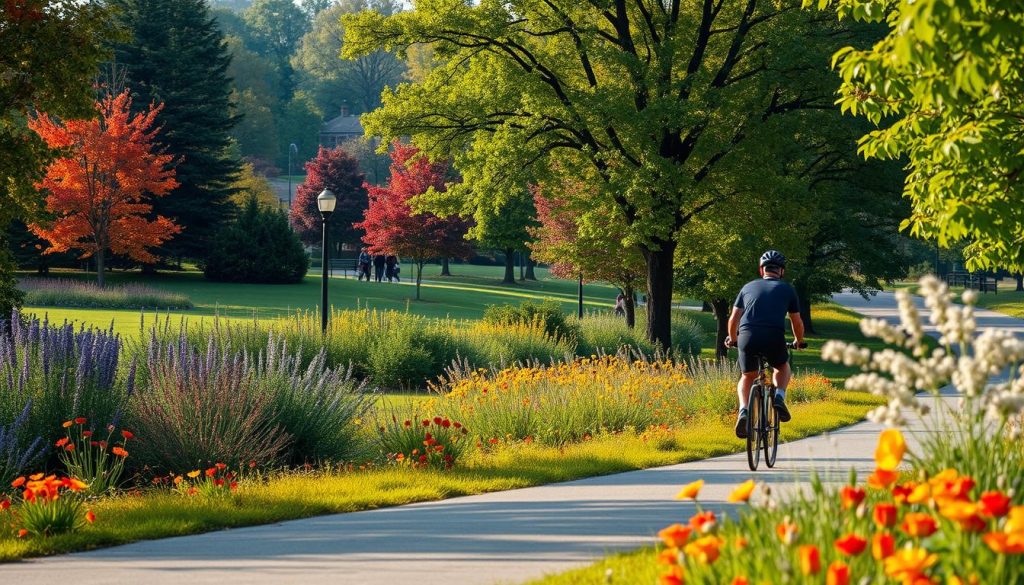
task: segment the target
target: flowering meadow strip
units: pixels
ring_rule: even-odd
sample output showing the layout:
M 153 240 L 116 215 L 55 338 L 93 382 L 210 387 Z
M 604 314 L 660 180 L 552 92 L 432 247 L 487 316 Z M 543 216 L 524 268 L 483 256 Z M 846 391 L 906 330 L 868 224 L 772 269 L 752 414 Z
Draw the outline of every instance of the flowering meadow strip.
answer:
M 1024 506 L 1019 496 L 995 486 L 985 486 L 953 469 L 903 480 L 898 469 L 907 451 L 901 431 L 890 429 L 881 433 L 875 455 L 876 469 L 863 485 L 853 481 L 839 489 L 827 488 L 815 480 L 812 494 L 787 501 L 775 501 L 766 488 L 759 503 L 740 511 L 737 519 L 719 522 L 714 513 L 698 509 L 686 524 L 672 524 L 659 533 L 660 547 L 653 561 L 663 566 L 658 577 L 660 585 L 679 585 L 686 583 L 748 585 L 752 583 L 825 583 L 829 585 L 864 585 L 897 583 L 901 585 L 1024 583 Z M 738 486 L 728 499 L 732 502 L 749 502 L 756 489 L 752 479 Z M 703 481 L 683 487 L 678 498 L 697 501 Z
M 190 309 L 194 306 L 186 295 L 163 290 L 136 283 L 100 287 L 95 283 L 65 278 L 47 278 L 23 277 L 18 280 L 17 286 L 26 293 L 24 301 L 26 305 L 36 307 L 55 307 L 86 308 L 172 310 Z

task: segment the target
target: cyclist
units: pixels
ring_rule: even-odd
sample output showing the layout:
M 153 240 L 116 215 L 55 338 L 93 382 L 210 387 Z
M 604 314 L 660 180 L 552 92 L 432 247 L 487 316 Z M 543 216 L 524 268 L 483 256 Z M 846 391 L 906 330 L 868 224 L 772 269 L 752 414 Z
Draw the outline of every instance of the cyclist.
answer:
M 773 382 L 777 389 L 774 399 L 774 406 L 781 422 L 789 422 L 791 416 L 785 403 L 785 392 L 791 377 L 785 333 L 785 317 L 788 312 L 797 347 L 803 347 L 804 327 L 799 312 L 799 303 L 795 289 L 781 279 L 785 272 L 786 258 L 777 250 L 769 250 L 760 257 L 759 270 L 761 278 L 747 283 L 738 294 L 728 324 L 727 347 L 737 346 L 739 350 L 739 366 L 742 374 L 737 386 L 740 407 L 735 431 L 738 438 L 747 438 L 748 400 L 752 385 L 756 378 L 759 367 L 759 356 L 764 356 L 768 363 L 773 369 Z

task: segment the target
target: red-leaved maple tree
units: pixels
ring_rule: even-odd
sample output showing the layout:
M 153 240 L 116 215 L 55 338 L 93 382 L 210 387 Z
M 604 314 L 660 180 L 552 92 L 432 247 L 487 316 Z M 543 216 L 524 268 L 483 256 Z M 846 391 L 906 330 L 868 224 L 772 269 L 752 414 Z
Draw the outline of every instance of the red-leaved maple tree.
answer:
M 48 225 L 31 224 L 32 231 L 52 245 L 44 253 L 55 253 L 75 249 L 83 251 L 82 258 L 95 256 L 100 287 L 104 284 L 105 255 L 107 250 L 143 263 L 151 263 L 157 260 L 151 250 L 181 231 L 176 224 L 163 216 L 150 220 L 146 216 L 153 210 L 148 198 L 166 195 L 178 185 L 171 167 L 172 157 L 160 152 L 153 142 L 159 129 L 153 126 L 160 107 L 151 105 L 146 112 L 132 114 L 130 94 L 126 91 L 116 96 L 107 96 L 96 103 L 97 117 L 93 119 L 58 121 L 43 113 L 29 122 L 29 126 L 53 149 L 61 149 L 66 153 L 49 164 L 44 180 L 36 186 L 46 193 L 46 210 L 55 217 Z
M 588 201 L 582 192 L 586 187 L 582 181 L 567 176 L 553 185 L 535 185 L 531 187 L 540 227 L 528 230 L 535 240 L 528 245 L 537 259 L 549 263 L 551 273 L 558 278 L 575 279 L 582 275 L 587 280 L 608 282 L 620 288 L 625 297 L 624 307 L 627 324 L 632 328 L 635 323 L 634 291 L 642 284 L 646 266 L 638 250 L 624 247 L 620 238 L 625 226 L 616 224 L 614 213 L 594 213 L 594 209 L 572 209 L 567 201 Z M 558 192 L 568 196 L 549 195 L 549 192 Z
M 465 237 L 468 225 L 458 217 L 442 218 L 430 213 L 416 213 L 410 204 L 411 200 L 431 188 L 443 192 L 449 164 L 441 162 L 432 162 L 414 146 L 395 143 L 392 148 L 389 182 L 384 186 L 367 185 L 369 204 L 362 222 L 355 224 L 356 228 L 366 230 L 363 239 L 372 254 L 392 254 L 412 260 L 416 267 L 416 299 L 420 300 L 420 287 L 424 262 L 432 258 L 445 257 L 467 258 L 472 254 L 472 249 Z
M 331 190 L 337 199 L 335 210 L 328 225 L 330 241 L 336 245 L 359 243 L 360 235 L 353 227 L 353 223 L 359 221 L 367 205 L 364 173 L 360 169 L 358 160 L 341 146 L 333 148 L 320 147 L 315 158 L 305 164 L 306 178 L 298 187 L 291 208 L 291 219 L 293 227 L 304 243 L 316 245 L 321 244 L 322 232 L 322 221 L 316 199 L 325 188 Z

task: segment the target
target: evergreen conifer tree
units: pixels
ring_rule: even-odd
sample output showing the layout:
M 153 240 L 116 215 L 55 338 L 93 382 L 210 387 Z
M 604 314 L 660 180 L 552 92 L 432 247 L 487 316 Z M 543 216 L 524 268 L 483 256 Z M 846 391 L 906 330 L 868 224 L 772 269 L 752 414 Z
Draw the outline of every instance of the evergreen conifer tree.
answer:
M 162 128 L 158 140 L 177 161 L 175 169 L 180 186 L 169 195 L 155 202 L 153 214 L 167 217 L 183 228 L 181 233 L 163 247 L 166 255 L 182 258 L 203 258 L 211 239 L 229 218 L 232 208 L 229 198 L 233 191 L 231 186 L 241 164 L 230 152 L 230 132 L 237 121 L 230 102 L 230 81 L 226 74 L 230 59 L 223 35 L 204 0 L 112 0 L 121 24 L 128 32 L 128 40 L 114 46 L 117 63 L 126 66 L 127 87 L 132 91 L 136 108 L 146 108 L 152 101 L 165 104 L 156 124 Z

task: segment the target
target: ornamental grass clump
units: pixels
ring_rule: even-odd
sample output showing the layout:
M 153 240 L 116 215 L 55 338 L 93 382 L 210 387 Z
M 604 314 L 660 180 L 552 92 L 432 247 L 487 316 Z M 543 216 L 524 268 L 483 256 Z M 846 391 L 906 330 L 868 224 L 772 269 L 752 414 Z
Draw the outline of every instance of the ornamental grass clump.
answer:
M 775 500 L 767 489 L 758 491 L 752 479 L 736 487 L 728 501 L 746 504 L 733 520 L 718 522 L 713 514 L 697 506 L 697 513 L 685 524 L 670 525 L 659 533 L 660 546 L 649 572 L 662 583 L 747 584 L 768 580 L 784 583 L 825 583 L 835 585 L 1004 584 L 1024 582 L 1024 501 L 1019 494 L 996 485 L 983 485 L 975 478 L 952 468 L 933 474 L 899 469 L 906 458 L 913 462 L 901 431 L 892 428 L 881 433 L 875 454 L 876 470 L 861 484 L 853 473 L 847 485 L 830 488 L 814 477 L 810 491 L 785 500 Z M 697 500 L 703 482 L 694 482 L 681 490 L 679 499 Z
M 79 417 L 87 417 L 102 424 L 117 424 L 135 385 L 135 363 L 124 367 L 121 363 L 122 340 L 111 331 L 82 328 L 76 332 L 71 324 L 53 325 L 46 320 L 28 319 L 15 312 L 9 322 L 0 322 L 0 421 L 21 420 L 17 437 L 22 449 L 39 437 L 44 445 L 51 445 L 58 439 L 62 422 Z

